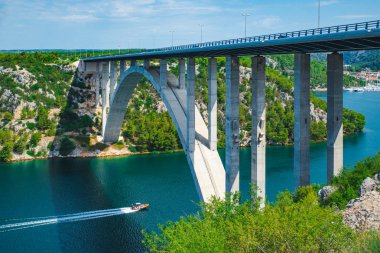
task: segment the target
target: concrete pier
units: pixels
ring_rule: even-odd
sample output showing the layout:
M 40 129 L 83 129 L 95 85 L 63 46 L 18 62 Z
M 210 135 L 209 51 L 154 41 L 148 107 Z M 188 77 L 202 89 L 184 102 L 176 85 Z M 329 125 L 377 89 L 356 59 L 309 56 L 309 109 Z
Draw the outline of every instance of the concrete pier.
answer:
M 165 89 L 167 86 L 167 78 L 168 74 L 167 73 L 167 60 L 165 59 L 161 59 L 160 62 L 160 89 Z
M 334 53 L 327 56 L 327 127 L 327 181 L 330 182 L 332 177 L 338 175 L 342 171 L 343 167 L 343 92 L 343 54 Z
M 114 91 L 116 87 L 117 79 L 117 75 L 116 62 L 114 61 L 110 61 L 110 87 L 109 100 L 111 104 L 112 100 L 111 102 L 114 92 Z
M 149 69 L 150 65 L 150 60 L 149 59 L 145 59 L 143 63 L 143 65 L 145 69 Z
M 186 108 L 187 108 L 186 114 L 187 118 L 187 128 L 186 126 L 187 132 L 187 148 L 189 152 L 194 152 L 195 148 L 195 74 L 195 59 L 193 58 L 188 58 L 187 71 L 187 87 L 186 85 L 187 91 L 187 104 Z
M 239 61 L 238 57 L 234 56 L 227 56 L 226 59 L 226 156 L 225 154 L 226 160 L 225 164 L 226 174 L 226 192 L 230 192 L 239 191 L 239 146 L 240 142 L 239 119 Z
M 294 90 L 294 182 L 295 188 L 310 184 L 310 107 L 310 54 L 295 54 Z
M 209 147 L 212 151 L 217 149 L 217 63 L 216 58 L 209 58 L 208 63 L 208 135 Z
M 95 102 L 96 102 L 95 106 L 96 108 L 99 104 L 99 97 L 100 81 L 100 63 L 98 62 L 96 62 L 96 66 L 95 81 Z
M 251 149 L 251 182 L 258 187 L 257 197 L 261 197 L 261 205 L 265 204 L 266 186 L 266 107 L 265 92 L 266 75 L 265 73 L 266 61 L 265 57 L 257 56 L 252 58 L 252 82 L 251 86 L 252 96 L 252 126 Z
M 102 134 L 104 137 L 105 125 L 106 127 L 107 114 L 107 110 L 108 106 L 107 101 L 109 97 L 108 91 L 109 81 L 109 63 L 107 62 L 103 62 L 102 65 Z
M 180 89 L 184 89 L 185 87 L 185 78 L 186 80 L 185 75 L 186 71 L 185 60 L 181 58 L 180 60 L 179 58 L 179 87 Z
M 119 74 L 121 80 L 122 77 L 122 73 L 126 70 L 126 64 L 125 60 L 121 60 L 120 63 L 120 76 Z

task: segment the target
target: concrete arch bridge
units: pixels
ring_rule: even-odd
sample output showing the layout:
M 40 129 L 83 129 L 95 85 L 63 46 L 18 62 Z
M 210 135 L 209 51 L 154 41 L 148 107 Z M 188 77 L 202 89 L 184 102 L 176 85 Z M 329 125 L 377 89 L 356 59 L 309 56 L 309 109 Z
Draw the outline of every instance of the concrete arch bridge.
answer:
M 82 59 L 80 65 L 80 71 L 93 74 L 97 105 L 99 101 L 101 88 L 103 137 L 105 142 L 117 142 L 121 126 L 129 99 L 138 82 L 145 76 L 157 91 L 165 104 L 174 123 L 186 155 L 200 198 L 206 201 L 213 195 L 223 197 L 225 192 L 239 191 L 239 56 L 252 56 L 252 78 L 251 82 L 252 102 L 251 176 L 251 181 L 259 187 L 258 195 L 264 200 L 266 175 L 265 154 L 266 142 L 265 75 L 266 59 L 264 55 L 279 54 L 294 54 L 294 171 L 294 187 L 310 184 L 310 53 L 327 53 L 327 159 L 326 174 L 328 180 L 342 171 L 343 165 L 343 59 L 342 51 L 369 50 L 380 49 L 380 20 L 367 22 L 250 37 L 177 46 L 147 50 L 136 53 L 95 57 Z M 217 137 L 217 98 L 216 61 L 215 57 L 226 57 L 226 158 L 224 167 L 216 149 Z M 209 62 L 208 73 L 208 125 L 206 125 L 195 105 L 195 57 L 207 57 Z M 179 63 L 179 78 L 168 72 L 167 63 L 168 58 L 177 58 Z M 149 63 L 153 60 L 159 60 L 159 66 L 155 67 Z M 116 83 L 118 74 L 121 80 Z M 144 62 L 138 66 L 137 61 Z M 120 68 L 117 72 L 117 61 Z M 126 60 L 129 66 L 126 70 Z

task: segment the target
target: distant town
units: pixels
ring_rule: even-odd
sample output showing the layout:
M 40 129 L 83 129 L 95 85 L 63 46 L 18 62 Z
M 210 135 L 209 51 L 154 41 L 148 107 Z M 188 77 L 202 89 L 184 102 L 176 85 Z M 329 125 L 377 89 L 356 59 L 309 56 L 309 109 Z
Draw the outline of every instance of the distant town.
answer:
M 344 65 L 344 74 L 352 76 L 365 82 L 365 86 L 363 87 L 354 87 L 346 88 L 346 90 L 358 92 L 359 91 L 380 91 L 380 71 L 373 71 L 368 68 L 363 69 L 365 70 L 357 71 L 351 71 L 351 65 Z

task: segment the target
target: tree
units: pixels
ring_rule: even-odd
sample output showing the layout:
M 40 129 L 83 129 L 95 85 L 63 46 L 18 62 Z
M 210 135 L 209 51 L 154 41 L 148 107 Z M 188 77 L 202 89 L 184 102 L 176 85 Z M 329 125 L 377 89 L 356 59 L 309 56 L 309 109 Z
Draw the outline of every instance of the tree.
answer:
M 40 131 L 37 131 L 35 132 L 31 135 L 30 144 L 32 147 L 36 147 L 39 143 L 41 141 L 42 135 Z
M 10 122 L 13 118 L 13 115 L 9 112 L 5 112 L 3 117 L 3 121 L 6 123 Z
M 13 157 L 13 143 L 9 141 L 9 142 L 4 143 L 2 150 L 0 152 L 0 161 L 5 162 L 11 161 Z
M 28 135 L 27 134 L 23 134 L 17 141 L 14 146 L 14 149 L 13 149 L 15 153 L 19 154 L 23 154 L 23 153 L 26 148 L 27 143 L 28 139 Z
M 197 214 L 183 217 L 177 222 L 169 222 L 164 226 L 159 226 L 160 232 L 144 232 L 144 245 L 152 252 L 341 252 L 353 246 L 353 242 L 356 238 L 354 231 L 344 225 L 342 216 L 331 207 L 321 207 L 318 202 L 318 197 L 313 186 L 303 188 L 300 193 L 293 195 L 288 191 L 280 194 L 276 203 L 272 205 L 268 204 L 262 209 L 259 208 L 259 203 L 256 199 L 247 201 L 241 204 L 239 195 L 235 193 L 227 196 L 225 200 L 214 199 L 209 203 L 201 204 L 201 212 Z
M 48 116 L 48 110 L 42 107 L 40 107 L 38 111 L 38 114 L 36 119 L 37 123 L 36 125 L 39 130 L 45 130 L 49 128 L 52 124 L 52 123 Z
M 61 140 L 61 143 L 59 151 L 61 155 L 66 156 L 70 154 L 75 148 L 76 147 L 75 143 L 70 140 L 69 138 L 65 137 Z

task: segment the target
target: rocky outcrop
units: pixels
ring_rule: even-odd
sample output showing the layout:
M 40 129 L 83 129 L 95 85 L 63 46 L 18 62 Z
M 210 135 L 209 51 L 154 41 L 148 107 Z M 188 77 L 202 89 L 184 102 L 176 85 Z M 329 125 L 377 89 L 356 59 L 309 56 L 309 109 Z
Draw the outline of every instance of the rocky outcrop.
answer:
M 318 195 L 321 200 L 321 201 L 325 201 L 329 196 L 337 190 L 338 189 L 334 186 L 324 186 L 323 188 L 318 191 Z
M 380 182 L 372 178 L 368 177 L 363 181 L 363 182 L 358 192 L 359 195 L 362 196 L 367 193 L 376 190 Z
M 344 220 L 345 224 L 355 229 L 364 230 L 371 230 L 373 229 L 380 230 L 380 192 L 376 191 L 371 191 L 364 194 L 360 197 L 353 200 L 347 205 L 347 209 L 343 213 Z
M 29 72 L 25 69 L 21 69 L 17 67 L 17 70 L 14 70 L 10 68 L 5 68 L 1 66 L 0 67 L 0 74 L 9 76 L 17 83 L 27 87 L 28 88 L 32 85 L 36 83 L 37 83 L 35 76 Z
M 380 230 L 380 192 L 378 191 L 380 187 L 379 174 L 377 174 L 372 178 L 367 177 L 363 182 L 358 192 L 360 197 L 351 200 L 347 205 L 346 210 L 344 210 L 343 215 L 345 224 L 355 229 L 364 230 Z

